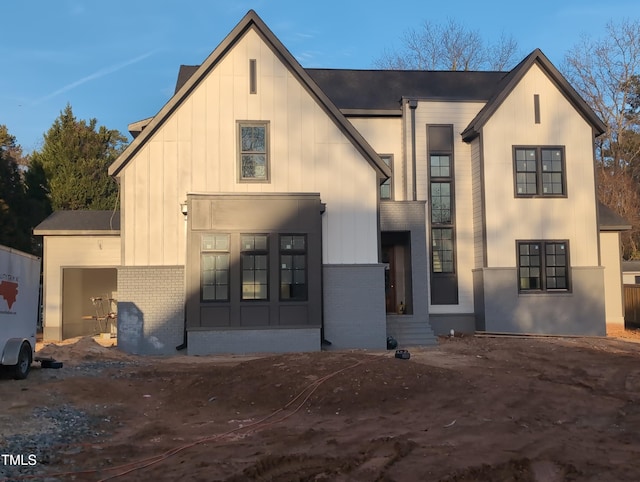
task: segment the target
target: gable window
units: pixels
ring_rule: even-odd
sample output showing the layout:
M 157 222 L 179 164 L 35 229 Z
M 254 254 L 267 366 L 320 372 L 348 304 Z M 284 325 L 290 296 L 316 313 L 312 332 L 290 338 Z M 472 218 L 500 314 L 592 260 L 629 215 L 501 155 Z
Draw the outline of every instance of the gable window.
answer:
M 239 147 L 239 181 L 253 181 L 264 182 L 269 180 L 269 122 L 255 122 L 243 121 L 238 123 Z
M 524 292 L 551 291 L 569 291 L 569 257 L 567 241 L 517 241 L 518 261 L 519 291 Z
M 268 300 L 268 235 L 264 234 L 248 235 L 241 235 L 241 252 L 242 288 L 242 300 Z
M 230 234 L 207 234 L 202 236 L 201 243 L 201 301 L 229 301 L 229 261 L 230 257 L 229 248 Z
M 392 190 L 392 177 L 389 177 L 385 182 L 380 185 L 380 200 L 391 200 L 393 195 Z M 391 169 L 393 174 L 393 155 L 380 154 L 379 156 L 387 166 Z
M 566 195 L 565 176 L 564 149 L 560 147 L 515 147 L 514 152 L 515 178 L 515 191 L 516 197 L 527 197 L 538 196 L 561 197 Z
M 280 300 L 303 301 L 307 299 L 307 278 L 306 274 L 307 266 L 307 260 L 306 235 L 291 235 L 288 234 L 280 236 Z

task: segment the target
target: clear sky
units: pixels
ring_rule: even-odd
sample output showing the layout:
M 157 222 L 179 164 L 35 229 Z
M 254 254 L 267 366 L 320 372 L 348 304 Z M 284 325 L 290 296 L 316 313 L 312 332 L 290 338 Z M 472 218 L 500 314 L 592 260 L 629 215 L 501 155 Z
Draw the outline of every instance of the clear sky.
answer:
M 385 49 L 399 48 L 403 33 L 410 28 L 418 28 L 425 19 L 439 24 L 453 19 L 470 29 L 477 30 L 486 41 L 493 41 L 503 33 L 515 37 L 522 57 L 539 47 L 559 69 L 566 53 L 584 34 L 594 39 L 604 37 L 606 22 L 640 18 L 640 2 L 636 0 L 537 0 L 459 0 L 451 1 L 413 0 L 325 0 L 317 2 L 286 0 L 4 0 L 2 4 L 2 27 L 0 37 L 0 124 L 5 124 L 27 154 L 41 145 L 43 136 L 68 102 L 79 119 L 97 118 L 99 124 L 128 134 L 127 124 L 155 115 L 173 94 L 179 64 L 200 64 L 250 9 L 254 9 L 304 67 L 368 69 Z

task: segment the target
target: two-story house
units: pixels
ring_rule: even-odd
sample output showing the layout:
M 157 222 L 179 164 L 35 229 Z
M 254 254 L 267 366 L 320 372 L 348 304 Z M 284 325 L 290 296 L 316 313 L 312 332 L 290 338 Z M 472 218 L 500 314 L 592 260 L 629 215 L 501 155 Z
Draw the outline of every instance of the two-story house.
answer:
M 153 117 L 129 125 L 134 140 L 109 170 L 120 184 L 120 212 L 55 213 L 35 230 L 45 237 L 45 338 L 56 339 L 89 331 L 81 316 L 92 310 L 91 296 L 118 299 L 118 341 L 120 348 L 137 353 L 171 353 L 186 346 L 190 354 L 320 350 L 323 343 L 334 348 L 385 348 L 388 335 L 405 344 L 429 344 L 448 330 L 587 335 L 605 335 L 606 320 L 622 322 L 618 232 L 626 224 L 609 211 L 601 223 L 595 192 L 594 140 L 606 127 L 540 50 L 535 50 L 510 72 L 461 72 L 304 69 L 254 11 L 250 11 L 201 65 L 181 67 L 174 97 Z

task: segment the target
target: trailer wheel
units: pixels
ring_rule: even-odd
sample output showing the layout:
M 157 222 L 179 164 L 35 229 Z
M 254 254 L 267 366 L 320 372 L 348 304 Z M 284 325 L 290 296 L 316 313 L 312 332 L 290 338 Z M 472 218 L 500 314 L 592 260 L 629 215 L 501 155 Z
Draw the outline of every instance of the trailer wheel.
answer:
M 14 366 L 14 370 L 13 379 L 19 380 L 27 378 L 31 365 L 32 361 L 31 346 L 25 341 L 21 346 L 18 358 L 18 363 Z

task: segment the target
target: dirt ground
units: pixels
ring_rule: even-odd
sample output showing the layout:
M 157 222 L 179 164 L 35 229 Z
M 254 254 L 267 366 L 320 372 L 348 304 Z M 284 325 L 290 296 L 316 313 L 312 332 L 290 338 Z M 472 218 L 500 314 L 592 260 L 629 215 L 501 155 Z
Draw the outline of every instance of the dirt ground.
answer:
M 32 415 L 35 407 L 71 406 L 94 417 L 97 436 L 52 448 L 37 469 L 48 476 L 19 473 L 9 480 L 141 481 L 308 481 L 640 481 L 640 331 L 610 329 L 608 338 L 443 337 L 435 348 L 409 348 L 411 360 L 396 359 L 393 352 L 328 352 L 247 357 L 135 357 L 98 344 L 92 337 L 44 347 L 39 351 L 65 363 L 61 370 L 44 370 L 35 364 L 27 381 L 0 379 L 0 450 L 2 439 L 16 433 L 37 435 L 39 428 Z

